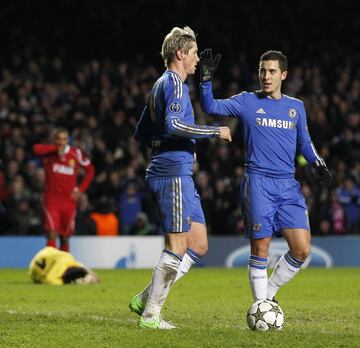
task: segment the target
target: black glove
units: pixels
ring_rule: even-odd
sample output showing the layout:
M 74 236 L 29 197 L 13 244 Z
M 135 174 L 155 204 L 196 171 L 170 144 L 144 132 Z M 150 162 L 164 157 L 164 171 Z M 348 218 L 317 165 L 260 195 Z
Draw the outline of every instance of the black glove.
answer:
M 200 78 L 201 82 L 206 82 L 211 80 L 214 73 L 218 67 L 221 57 L 220 53 L 216 55 L 215 58 L 213 57 L 212 50 L 213 49 L 209 48 L 204 50 L 200 53 Z
M 318 161 L 317 159 L 313 165 L 315 169 L 316 173 L 317 180 L 320 182 L 321 186 L 326 187 L 330 187 L 332 183 L 332 178 L 333 178 L 331 173 L 327 167 L 323 159 L 319 159 Z

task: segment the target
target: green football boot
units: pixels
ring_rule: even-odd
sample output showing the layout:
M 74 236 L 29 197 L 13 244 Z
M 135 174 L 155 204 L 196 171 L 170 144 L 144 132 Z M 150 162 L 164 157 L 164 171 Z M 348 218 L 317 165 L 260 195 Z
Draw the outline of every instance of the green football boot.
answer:
M 130 308 L 131 312 L 135 312 L 137 314 L 141 316 L 144 310 L 145 306 L 145 302 L 142 301 L 140 297 L 141 296 L 135 295 L 131 300 L 129 304 L 129 310 Z
M 139 327 L 149 329 L 169 330 L 177 328 L 175 326 L 165 321 L 159 317 L 154 317 L 153 319 L 149 320 L 144 320 L 143 317 L 141 317 L 138 323 Z

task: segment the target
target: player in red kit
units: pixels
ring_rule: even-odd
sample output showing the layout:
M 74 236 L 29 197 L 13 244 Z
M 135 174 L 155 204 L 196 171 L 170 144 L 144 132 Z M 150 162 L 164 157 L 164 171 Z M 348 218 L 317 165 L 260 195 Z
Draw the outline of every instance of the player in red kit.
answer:
M 60 241 L 60 249 L 64 251 L 69 251 L 69 238 L 73 233 L 75 221 L 77 202 L 82 194 L 88 187 L 94 175 L 94 168 L 90 161 L 81 150 L 71 146 L 68 144 L 69 136 L 68 131 L 63 128 L 55 129 L 53 136 L 53 144 L 34 144 L 33 149 L 34 153 L 42 158 L 44 164 L 45 174 L 45 185 L 43 195 L 44 225 L 47 236 L 47 246 L 51 246 L 56 247 L 56 240 L 59 235 Z M 80 167 L 84 168 L 86 173 L 81 183 L 77 185 L 78 171 Z

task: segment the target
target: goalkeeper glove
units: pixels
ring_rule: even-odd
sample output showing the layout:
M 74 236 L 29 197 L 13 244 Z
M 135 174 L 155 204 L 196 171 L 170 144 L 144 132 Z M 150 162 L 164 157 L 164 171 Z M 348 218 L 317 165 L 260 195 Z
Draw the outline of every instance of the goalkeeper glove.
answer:
M 218 67 L 221 57 L 220 53 L 219 55 L 218 53 L 214 58 L 213 56 L 211 48 L 203 50 L 200 54 L 200 78 L 201 82 L 204 82 L 211 81 L 212 77 L 214 73 Z
M 313 165 L 315 169 L 317 179 L 323 187 L 330 187 L 332 182 L 332 175 L 328 168 L 327 167 L 323 159 L 319 159 L 318 161 L 317 159 Z

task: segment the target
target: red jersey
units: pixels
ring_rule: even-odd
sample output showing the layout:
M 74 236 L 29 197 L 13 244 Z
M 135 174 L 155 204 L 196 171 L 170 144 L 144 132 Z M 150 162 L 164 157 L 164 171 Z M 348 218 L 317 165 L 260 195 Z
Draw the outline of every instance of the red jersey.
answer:
M 45 198 L 53 197 L 59 199 L 72 199 L 71 194 L 74 188 L 78 186 L 80 191 L 83 192 L 87 189 L 94 175 L 94 168 L 89 159 L 80 149 L 67 145 L 63 154 L 58 154 L 58 146 L 53 144 L 34 144 L 33 149 L 34 153 L 42 157 L 45 171 L 45 183 L 44 192 Z M 86 173 L 81 183 L 77 185 L 77 180 L 79 168 L 80 167 L 84 168 Z

